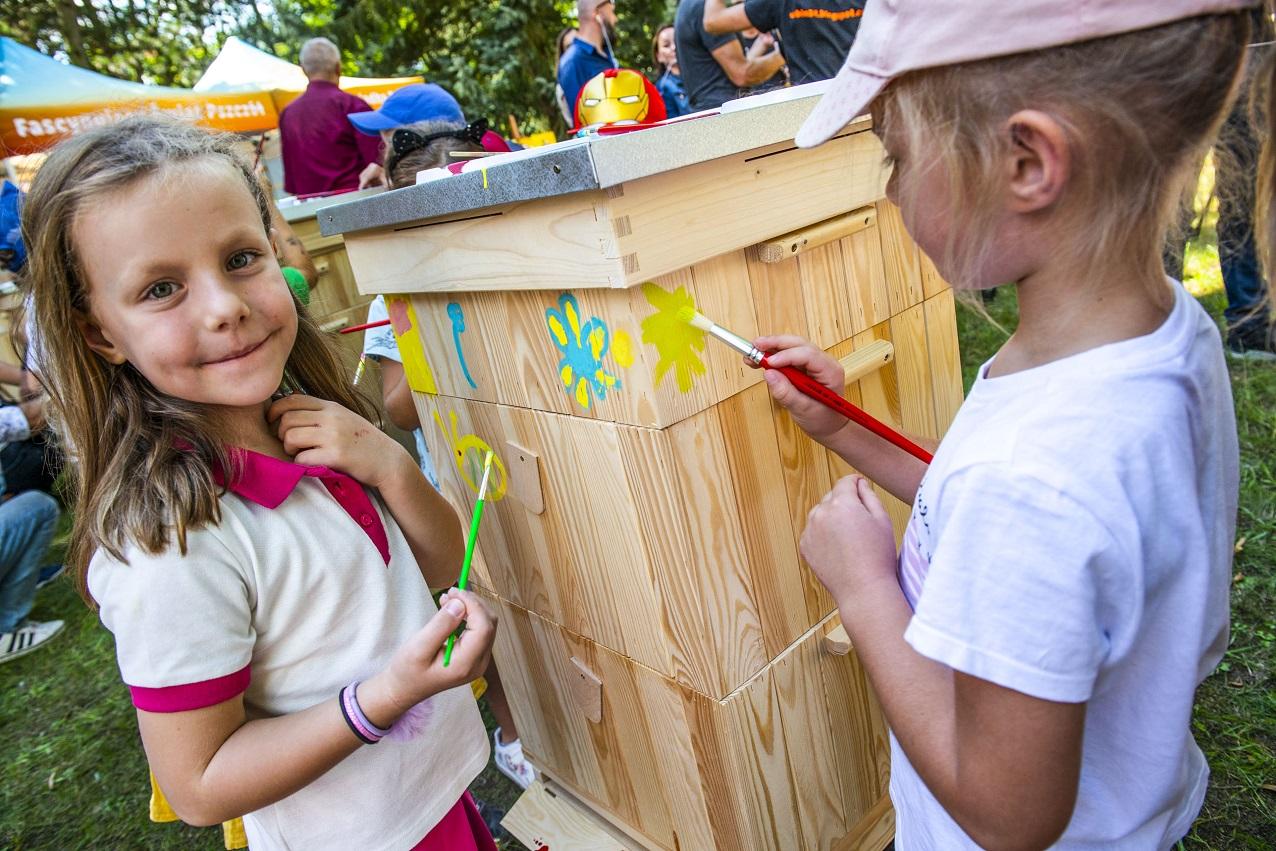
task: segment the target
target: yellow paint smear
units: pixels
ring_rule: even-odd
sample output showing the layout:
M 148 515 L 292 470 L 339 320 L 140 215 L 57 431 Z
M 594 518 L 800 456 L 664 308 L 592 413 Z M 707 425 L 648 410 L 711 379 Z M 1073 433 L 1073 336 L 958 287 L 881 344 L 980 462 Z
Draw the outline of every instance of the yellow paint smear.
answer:
M 693 313 L 696 309 L 694 299 L 684 286 L 670 292 L 649 281 L 642 286 L 643 295 L 656 311 L 641 323 L 643 343 L 655 346 L 659 357 L 655 371 L 655 382 L 658 386 L 667 372 L 673 368 L 678 389 L 685 394 L 691 390 L 697 376 L 705 374 L 706 367 L 697 353 L 705 349 L 704 333 L 679 317 L 688 307 Z
M 623 330 L 617 330 L 613 336 L 611 343 L 611 349 L 614 360 L 621 368 L 630 368 L 634 362 L 634 347 L 632 338 Z
M 460 476 L 473 493 L 479 493 L 483 460 L 491 449 L 488 443 L 475 434 L 460 435 L 457 415 L 455 411 L 450 412 L 450 429 L 444 422 L 437 409 L 432 415 L 452 451 L 452 460 Z M 499 455 L 493 452 L 493 470 L 490 478 L 486 499 L 493 502 L 498 501 L 505 495 L 508 483 L 506 469 Z
M 420 337 L 420 325 L 414 308 L 409 297 L 401 295 L 387 295 L 385 299 L 393 330 L 402 360 L 406 380 L 413 391 L 437 395 L 437 386 Z

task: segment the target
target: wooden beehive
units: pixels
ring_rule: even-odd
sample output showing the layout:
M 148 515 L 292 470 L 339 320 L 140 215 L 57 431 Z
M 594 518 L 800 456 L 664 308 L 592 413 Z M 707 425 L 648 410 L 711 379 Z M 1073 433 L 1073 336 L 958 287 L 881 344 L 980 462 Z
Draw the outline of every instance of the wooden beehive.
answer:
M 426 185 L 340 210 L 324 228 L 343 231 L 360 289 L 403 294 L 392 302 L 423 427 L 448 497 L 466 517 L 472 510 L 483 452 L 493 449 L 498 462 L 473 581 L 501 610 L 496 655 L 527 754 L 561 794 L 583 803 L 615 844 L 534 835 L 554 848 L 763 849 L 882 848 L 892 835 L 886 728 L 853 651 L 839 656 L 825 636 L 838 625 L 834 604 L 801 562 L 797 544 L 808 510 L 849 468 L 804 436 L 770 400 L 760 375 L 726 347 L 689 331 L 676 312 L 687 304 L 746 337 L 762 332 L 800 333 L 856 367 L 847 395 L 879 418 L 909 432 L 938 438 L 962 400 L 952 294 L 904 232 L 898 212 L 883 199 L 882 151 L 863 119 L 821 149 L 798 151 L 790 139 L 813 101 L 805 99 L 589 143 L 593 182 L 566 194 L 517 193 L 510 180 L 537 184 L 536 159 L 499 166 L 456 178 L 460 201 Z M 659 146 L 698 141 L 706 148 L 670 160 Z M 887 497 L 900 533 L 909 509 Z

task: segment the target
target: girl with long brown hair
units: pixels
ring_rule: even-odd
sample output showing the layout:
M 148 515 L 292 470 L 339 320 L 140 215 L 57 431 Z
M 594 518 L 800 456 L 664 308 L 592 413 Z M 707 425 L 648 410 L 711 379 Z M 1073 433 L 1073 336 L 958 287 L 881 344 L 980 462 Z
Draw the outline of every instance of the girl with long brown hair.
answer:
M 452 590 L 436 609 L 427 587 L 454 581 L 463 548 L 458 518 L 424 478 L 409 454 L 372 425 L 328 344 L 288 289 L 275 258 L 268 200 L 230 140 L 169 119 L 138 117 L 73 138 L 55 148 L 35 179 L 24 213 L 41 358 L 55 422 L 70 448 L 76 506 L 70 561 L 115 639 L 121 674 L 131 693 L 151 769 L 177 814 L 193 824 L 212 824 L 242 815 L 252 848 L 493 848 L 465 788 L 487 760 L 486 735 L 466 684 L 487 665 L 495 623 L 475 596 Z M 466 620 L 449 667 L 441 665 L 441 645 Z

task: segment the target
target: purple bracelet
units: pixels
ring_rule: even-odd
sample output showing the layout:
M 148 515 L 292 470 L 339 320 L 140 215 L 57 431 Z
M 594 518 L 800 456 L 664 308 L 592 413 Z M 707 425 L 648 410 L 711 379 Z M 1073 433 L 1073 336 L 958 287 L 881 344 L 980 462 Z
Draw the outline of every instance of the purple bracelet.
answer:
M 339 704 L 345 721 L 358 738 L 366 744 L 374 744 L 387 735 L 390 731 L 376 726 L 369 721 L 359 705 L 357 697 L 357 688 L 360 682 L 356 680 L 346 687 L 342 689 L 339 695 Z

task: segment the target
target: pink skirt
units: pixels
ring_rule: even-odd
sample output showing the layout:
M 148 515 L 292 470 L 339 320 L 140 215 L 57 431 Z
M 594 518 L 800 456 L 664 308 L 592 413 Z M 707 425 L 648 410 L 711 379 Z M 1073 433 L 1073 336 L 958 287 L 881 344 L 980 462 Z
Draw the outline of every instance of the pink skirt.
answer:
M 410 850 L 412 851 L 497 851 L 496 845 L 469 792 L 466 792 L 458 802 L 428 834 Z

